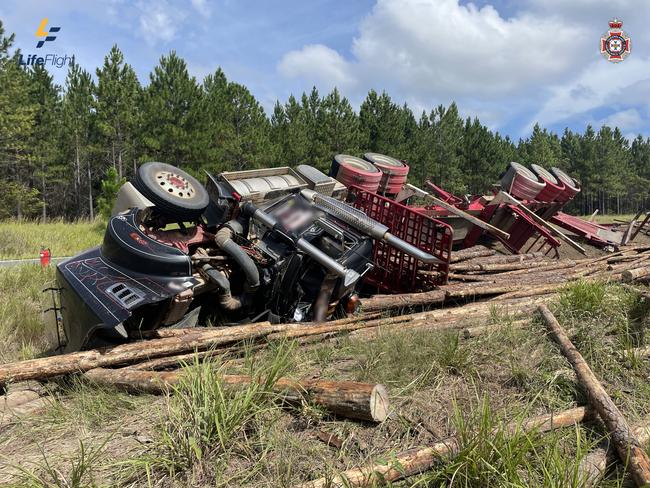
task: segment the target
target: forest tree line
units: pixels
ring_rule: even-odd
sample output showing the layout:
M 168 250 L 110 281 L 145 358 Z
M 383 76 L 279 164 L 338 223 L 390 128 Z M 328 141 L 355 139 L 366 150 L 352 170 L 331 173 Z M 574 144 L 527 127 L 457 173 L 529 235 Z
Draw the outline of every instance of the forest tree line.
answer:
M 94 74 L 73 63 L 61 88 L 43 66 L 19 67 L 12 45 L 14 36 L 5 34 L 0 21 L 0 162 L 4 191 L 0 193 L 0 218 L 95 218 L 102 190 L 132 176 L 139 164 L 155 160 L 177 165 L 202 178 L 202 170 L 216 172 L 286 165 L 311 164 L 327 172 L 334 153 L 360 154 L 367 151 L 385 153 L 407 161 L 411 167 L 410 181 L 420 185 L 427 179 L 457 194 L 488 192 L 510 161 L 562 168 L 580 181 L 584 190 L 569 209 L 578 213 L 626 213 L 650 206 L 650 139 L 639 136 L 629 142 L 618 128 L 587 126 L 582 134 L 566 129 L 561 136 L 536 125 L 528 138 L 515 141 L 487 128 L 476 118 L 462 118 L 455 103 L 415 115 L 408 106 L 395 103 L 388 94 L 370 91 L 357 112 L 338 90 L 322 95 L 315 88 L 297 98 L 291 95 L 285 103 L 277 102 L 270 116 L 245 86 L 228 80 L 220 68 L 200 82 L 189 74 L 186 62 L 172 51 L 162 57 L 143 86 L 117 46 L 112 48 Z

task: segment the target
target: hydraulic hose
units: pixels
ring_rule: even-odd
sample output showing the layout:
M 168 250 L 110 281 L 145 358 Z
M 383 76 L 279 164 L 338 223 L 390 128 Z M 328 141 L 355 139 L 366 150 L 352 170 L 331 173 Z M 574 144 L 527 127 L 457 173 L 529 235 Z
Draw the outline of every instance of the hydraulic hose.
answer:
M 244 303 L 244 297 L 233 297 L 231 291 L 230 282 L 226 276 L 220 271 L 208 264 L 204 264 L 201 268 L 210 281 L 214 283 L 219 290 L 218 299 L 219 304 L 224 310 L 233 311 L 240 309 Z
M 247 291 L 253 291 L 259 287 L 259 272 L 255 263 L 245 251 L 237 244 L 232 240 L 233 230 L 227 225 L 218 230 L 215 236 L 215 241 L 217 246 L 231 257 L 237 263 L 244 273 L 247 287 Z

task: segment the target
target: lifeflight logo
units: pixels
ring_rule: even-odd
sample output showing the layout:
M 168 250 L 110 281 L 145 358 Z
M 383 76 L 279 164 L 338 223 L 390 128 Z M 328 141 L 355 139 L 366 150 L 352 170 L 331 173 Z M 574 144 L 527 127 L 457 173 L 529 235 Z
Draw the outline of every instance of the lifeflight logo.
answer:
M 52 41 L 56 40 L 56 36 L 49 34 L 55 33 L 60 31 L 61 27 L 50 27 L 49 31 L 45 31 L 48 22 L 48 18 L 43 18 L 40 23 L 36 32 L 36 37 L 40 38 L 44 37 L 45 39 L 38 41 L 36 48 L 41 48 L 45 42 Z
M 34 66 L 38 65 L 45 66 L 50 66 L 60 68 L 67 66 L 74 61 L 74 56 L 53 54 L 54 53 L 43 54 L 39 52 L 38 54 L 28 54 L 26 55 L 20 54 L 18 61 L 20 66 Z M 51 42 L 56 40 L 57 36 L 52 34 L 59 33 L 62 27 L 51 27 L 47 31 L 48 18 L 43 18 L 38 26 L 35 37 L 39 38 L 36 47 L 38 49 L 42 48 L 46 42 Z

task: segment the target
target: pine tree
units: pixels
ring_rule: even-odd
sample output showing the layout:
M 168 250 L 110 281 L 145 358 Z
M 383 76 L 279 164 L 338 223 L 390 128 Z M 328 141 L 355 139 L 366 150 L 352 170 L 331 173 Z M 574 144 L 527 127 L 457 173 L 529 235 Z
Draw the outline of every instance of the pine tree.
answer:
M 282 118 L 274 125 L 275 141 L 279 146 L 278 152 L 281 156 L 281 163 L 291 166 L 302 164 L 308 164 L 310 160 L 309 148 L 310 150 L 308 129 L 303 108 L 292 94 L 284 106 Z
M 35 114 L 33 138 L 31 145 L 33 149 L 33 161 L 35 169 L 33 185 L 39 187 L 43 202 L 41 219 L 46 221 L 48 213 L 48 207 L 53 207 L 52 211 L 60 213 L 63 209 L 59 190 L 65 181 L 66 173 L 66 167 L 60 163 L 61 157 L 58 142 L 61 135 L 61 131 L 59 122 L 61 117 L 61 88 L 53 82 L 53 78 L 43 66 L 37 65 L 27 72 L 30 78 L 30 99 L 38 107 Z
M 15 54 L 9 53 L 14 40 L 14 35 L 5 36 L 2 21 L 0 23 L 0 164 L 3 169 L 4 177 L 12 183 L 11 191 L 6 192 L 4 205 L 14 208 L 11 214 L 21 219 L 23 212 L 23 204 L 25 200 L 21 195 L 33 194 L 30 189 L 34 178 L 34 161 L 33 149 L 30 144 L 33 140 L 35 119 L 38 107 L 30 98 L 30 81 L 26 72 L 19 68 Z
M 270 124 L 262 107 L 248 89 L 242 85 L 232 82 L 227 85 L 226 98 L 225 124 L 226 130 L 223 142 L 224 156 L 224 162 L 227 168 L 237 170 L 251 169 L 265 167 L 271 163 L 274 152 L 272 148 L 270 134 Z
M 139 106 L 138 106 L 140 86 L 133 68 L 124 62 L 123 54 L 115 44 L 104 59 L 103 67 L 96 70 L 97 79 L 96 96 L 97 123 L 101 136 L 100 145 L 106 149 L 107 160 L 117 172 L 119 178 L 126 174 L 127 163 L 134 160 L 134 141 L 139 120 Z
M 70 210 L 78 216 L 82 215 L 83 192 L 86 196 L 86 202 L 89 218 L 94 219 L 93 179 L 98 176 L 93 160 L 95 149 L 93 145 L 96 131 L 96 120 L 94 109 L 95 102 L 93 96 L 95 89 L 90 73 L 80 68 L 76 63 L 71 63 L 66 80 L 66 87 L 62 110 L 64 129 L 62 142 L 74 172 L 74 206 Z
M 453 101 L 447 109 L 441 105 L 432 111 L 430 119 L 434 121 L 434 148 L 436 159 L 436 163 L 434 171 L 435 182 L 439 185 L 453 193 L 464 193 L 468 191 L 467 182 L 463 176 L 461 168 L 461 163 L 464 123 L 458 112 L 457 105 Z
M 360 127 L 359 120 L 346 97 L 341 97 L 339 92 L 336 88 L 323 99 L 321 105 L 321 119 L 319 135 L 323 148 L 315 163 L 323 171 L 327 172 L 333 155 L 341 153 L 354 154 L 360 152 Z
M 160 161 L 181 167 L 192 164 L 195 171 L 199 169 L 200 161 L 194 158 L 199 149 L 195 145 L 195 137 L 201 126 L 199 107 L 201 92 L 194 77 L 190 77 L 185 61 L 173 51 L 169 55 L 161 57 L 159 64 L 150 75 L 150 83 L 144 93 L 144 105 L 143 138 L 146 158 Z

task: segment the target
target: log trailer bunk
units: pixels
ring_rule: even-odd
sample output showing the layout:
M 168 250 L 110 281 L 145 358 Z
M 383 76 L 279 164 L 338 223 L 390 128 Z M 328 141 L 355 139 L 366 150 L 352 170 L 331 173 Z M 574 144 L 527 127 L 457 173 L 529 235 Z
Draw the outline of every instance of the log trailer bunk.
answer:
M 409 167 L 405 162 L 386 156 L 367 152 L 362 159 L 345 155 L 339 155 L 335 157 L 330 174 L 343 183 L 355 185 L 365 191 L 377 193 L 397 202 L 406 203 L 415 195 L 433 203 L 425 206 L 407 205 L 410 210 L 420 213 L 453 226 L 453 246 L 458 249 L 474 246 L 484 233 L 488 233 L 501 242 L 512 253 L 542 252 L 555 258 L 559 257 L 558 249 L 562 241 L 583 254 L 586 250 L 573 239 L 558 228 L 560 227 L 598 247 L 625 245 L 650 226 L 650 212 L 640 212 L 621 230 L 582 219 L 561 211 L 580 191 L 579 183 L 557 167 L 548 171 L 539 165 L 533 164 L 529 169 L 515 162 L 509 164 L 493 194 L 488 196 L 478 195 L 462 198 L 452 194 L 427 180 L 430 193 L 405 182 Z
M 427 181 L 431 193 L 406 183 L 409 165 L 396 159 L 368 152 L 363 159 L 345 155 L 336 155 L 330 174 L 351 187 L 348 201 L 357 206 L 354 200 L 362 192 L 381 194 L 384 198 L 405 205 L 413 195 L 428 200 L 433 204 L 424 206 L 404 205 L 410 210 L 451 226 L 453 230 L 452 242 L 456 249 L 470 247 L 476 244 L 481 235 L 487 232 L 500 241 L 512 253 L 539 251 L 558 257 L 558 248 L 562 240 L 583 253 L 585 249 L 548 222 L 555 215 L 580 191 L 578 183 L 561 170 L 554 167 L 550 173 L 540 166 L 533 164 L 532 171 L 518 163 L 510 163 L 493 195 L 460 198 Z M 369 216 L 381 221 L 381 216 L 376 209 L 371 209 Z M 362 205 L 363 210 L 369 210 Z

